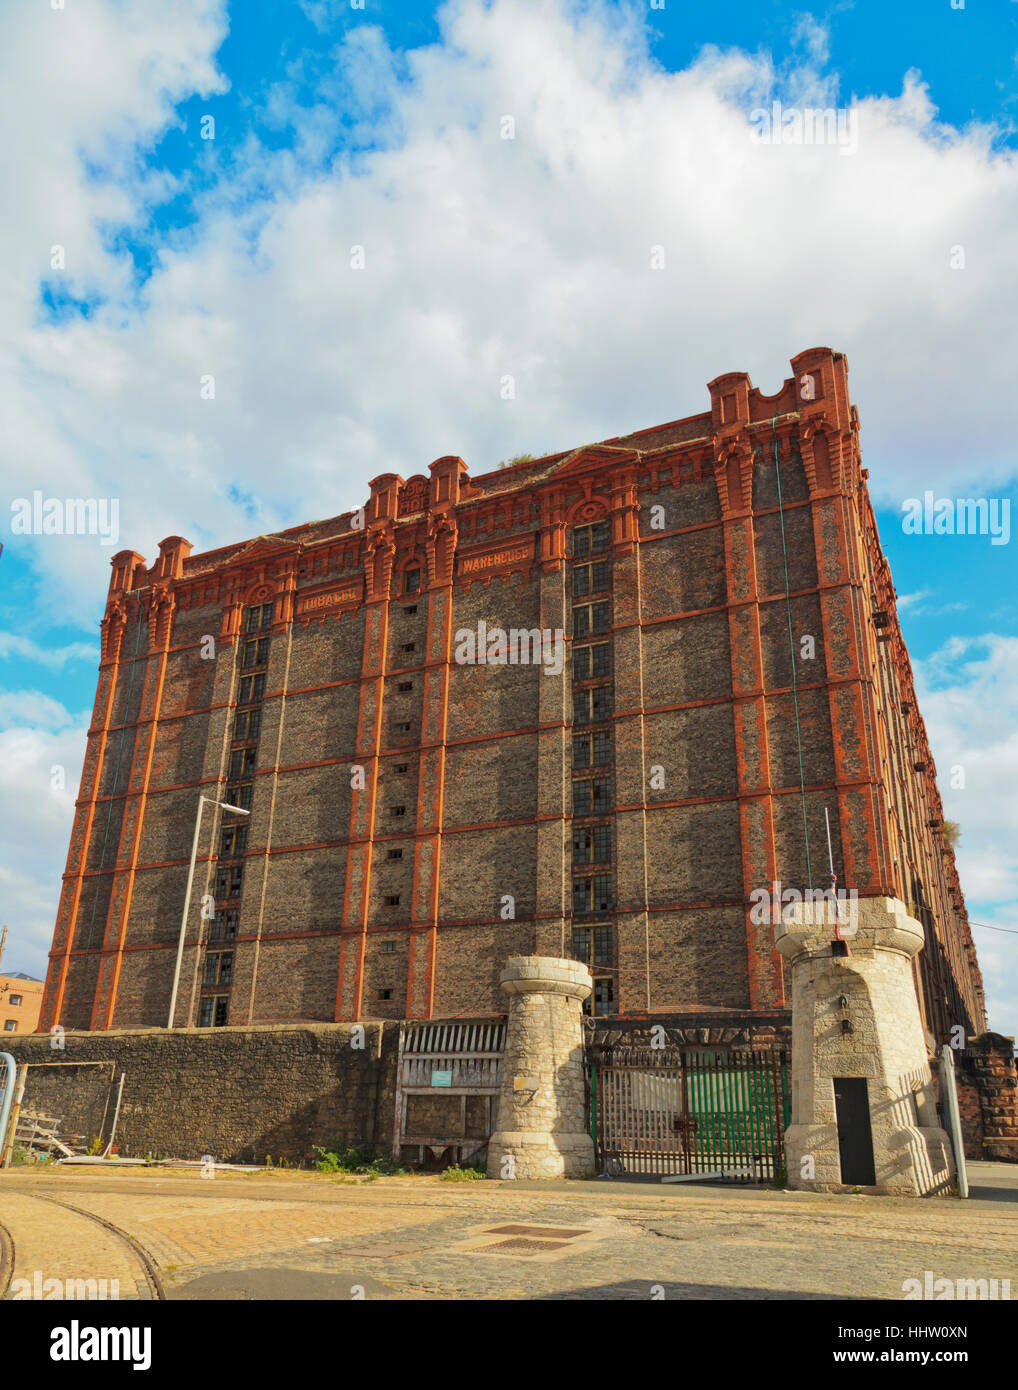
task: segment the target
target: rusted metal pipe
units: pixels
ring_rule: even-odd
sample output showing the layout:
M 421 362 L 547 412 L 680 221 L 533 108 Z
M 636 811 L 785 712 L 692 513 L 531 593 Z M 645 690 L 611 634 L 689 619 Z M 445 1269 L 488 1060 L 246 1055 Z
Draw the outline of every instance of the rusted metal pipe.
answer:
M 10 1166 L 13 1153 L 17 1124 L 25 1089 L 25 1085 L 27 1073 L 27 1064 L 22 1064 L 14 1093 L 6 1147 L 0 1157 L 0 1168 L 6 1168 Z
M 15 1058 L 10 1053 L 2 1052 L 0 1056 L 5 1065 L 6 1075 L 2 1102 L 0 1102 L 0 1158 L 2 1158 L 6 1145 L 7 1126 L 13 1101 L 17 1074 L 17 1064 Z

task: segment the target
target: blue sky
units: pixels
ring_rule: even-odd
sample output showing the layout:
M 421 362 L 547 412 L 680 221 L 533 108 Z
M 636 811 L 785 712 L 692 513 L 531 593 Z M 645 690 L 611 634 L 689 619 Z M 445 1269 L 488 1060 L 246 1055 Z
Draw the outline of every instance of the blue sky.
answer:
M 1018 497 L 1011 403 L 1015 371 L 1018 3 L 843 3 L 809 9 L 769 3 L 712 6 L 460 0 L 452 5 L 194 0 L 156 9 L 137 0 L 77 0 L 61 13 L 21 0 L 8 10 L 9 41 L 0 68 L 18 129 L 6 131 L 0 173 L 20 194 L 0 236 L 0 308 L 11 331 L 0 359 L 0 404 L 8 424 L 3 493 L 119 498 L 120 540 L 3 535 L 0 596 L 0 812 L 7 816 L 8 965 L 43 974 L 87 721 L 110 554 L 126 545 L 152 558 L 161 537 L 179 532 L 202 549 L 359 505 L 378 471 L 422 472 L 433 457 L 457 452 L 479 473 L 512 453 L 556 449 L 704 410 L 709 378 L 739 368 L 772 393 L 801 349 L 823 342 L 848 354 L 864 452 L 938 765 L 970 768 L 965 791 L 942 793 L 962 829 L 961 875 L 974 919 L 1018 928 L 1018 816 L 1010 790 L 1018 765 L 1012 688 L 1018 673 L 1014 543 L 993 547 L 986 536 L 905 536 L 900 503 L 919 495 Z M 746 137 L 749 111 L 771 101 L 857 110 L 859 151 L 754 148 Z M 1018 1029 L 1018 937 L 977 932 L 996 1028 Z M 648 273 L 647 251 L 666 247 L 666 274 Z M 509 408 L 497 392 L 506 371 L 520 388 Z M 65 765 L 70 790 L 50 791 L 51 767 Z M 352 246 L 366 247 L 367 272 L 351 273 Z M 198 398 L 204 373 L 216 377 L 215 402 Z M 511 142 L 498 133 L 507 112 L 517 127 Z M 66 266 L 52 268 L 52 246 L 65 247 Z

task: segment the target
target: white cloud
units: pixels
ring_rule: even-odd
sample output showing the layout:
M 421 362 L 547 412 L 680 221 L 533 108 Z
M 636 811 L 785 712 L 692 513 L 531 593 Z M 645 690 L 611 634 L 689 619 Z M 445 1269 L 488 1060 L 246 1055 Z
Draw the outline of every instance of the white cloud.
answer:
M 299 0 L 300 8 L 320 32 L 326 32 L 337 20 L 342 12 L 349 13 L 348 0 Z
M 219 0 L 79 0 L 62 11 L 22 5 L 6 16 L 0 67 L 8 125 L 0 134 L 0 181 L 19 192 L 0 230 L 0 408 L 7 428 L 3 494 L 119 498 L 121 544 L 152 557 L 161 536 L 182 533 L 202 548 L 359 505 L 377 472 L 419 473 L 439 454 L 460 453 L 476 474 L 511 454 L 598 439 L 706 409 L 709 378 L 743 368 L 766 393 L 777 389 L 792 353 L 824 342 L 848 354 L 872 489 L 893 505 L 927 487 L 946 492 L 1010 478 L 1014 352 L 1009 330 L 1018 308 L 1016 155 L 995 150 L 989 128 L 944 128 L 919 74 L 903 75 L 900 93 L 859 103 L 859 152 L 752 144 L 748 114 L 775 95 L 787 105 L 835 100 L 838 75 L 822 72 L 827 35 L 811 17 L 799 22 L 800 62 L 775 70 L 766 55 L 707 49 L 689 70 L 668 75 L 647 56 L 643 10 L 580 9 L 561 0 L 454 0 L 443 13 L 443 42 L 399 58 L 376 27 L 354 26 L 310 109 L 297 109 L 289 83 L 272 92 L 274 122 L 296 129 L 296 150 L 272 152 L 220 126 L 214 155 L 229 180 L 203 197 L 193 232 L 166 246 L 140 300 L 127 263 L 105 248 L 103 226 L 141 223 L 168 180 L 143 171 L 142 156 L 176 120 L 175 102 L 223 89 L 214 58 L 225 27 Z M 923 698 L 937 757 L 968 769 L 964 794 L 943 787 L 948 814 L 962 822 L 961 877 L 972 902 L 1016 905 L 1013 699 L 1018 666 L 1007 638 L 986 638 L 986 646 L 944 649 L 957 668 Z M 70 822 L 67 799 L 46 792 L 49 766 L 80 759 L 81 732 L 42 704 L 34 729 L 7 729 L 0 808 L 16 839 L 6 872 L 12 907 L 46 947 Z M 37 537 L 26 543 L 41 574 L 41 616 L 90 622 L 104 601 L 110 555 L 91 537 Z M 67 248 L 67 289 L 103 301 L 88 318 L 41 326 L 36 303 L 55 243 Z M 324 174 L 316 162 L 344 121 L 365 144 Z M 987 974 L 995 1025 L 1015 1029 L 1013 1008 Z M 1006 944 L 982 949 L 986 964 L 1014 960 Z M 306 13 L 324 26 L 333 7 L 307 0 Z M 199 399 L 199 378 L 215 375 L 215 400 Z M 6 706 L 12 720 L 32 696 L 19 691 Z M 964 246 L 966 269 L 948 268 L 953 246 Z M 505 374 L 516 378 L 516 399 L 499 398 Z M 665 247 L 666 269 L 650 270 L 654 245 Z M 351 269 L 352 246 L 365 247 L 366 269 Z M 515 139 L 501 139 L 505 115 L 515 122 Z
M 927 588 L 907 594 L 898 596 L 895 602 L 899 613 L 907 612 L 910 617 L 943 615 L 950 612 L 964 611 L 968 607 L 967 603 L 960 601 L 930 604 L 926 601 L 931 597 L 932 591 Z
M 77 729 L 87 717 L 87 712 L 74 716 L 58 701 L 36 690 L 23 689 L 10 691 L 0 691 L 0 731 L 9 732 L 16 728 L 23 728 L 55 734 L 70 727 Z
M 7 632 L 0 632 L 0 660 L 17 658 L 23 661 L 42 665 L 51 669 L 58 669 L 73 661 L 90 661 L 98 664 L 100 652 L 97 645 L 81 642 L 66 643 L 59 646 L 47 647 L 31 639 Z
M 960 824 L 961 837 L 957 852 L 958 869 L 971 918 L 1009 929 L 1018 927 L 1018 800 L 1013 791 L 1018 782 L 1018 731 L 1015 727 L 1015 691 L 1018 687 L 1018 638 L 987 634 L 978 638 L 952 638 L 926 662 L 915 662 L 917 693 L 928 731 L 946 816 Z M 991 1029 L 1018 1037 L 1018 937 L 975 927 L 973 932 L 984 980 Z M 964 787 L 951 787 L 953 770 L 960 769 Z
M 3 286 L 21 372 L 4 406 L 22 446 L 11 489 L 121 498 L 121 543 L 151 556 L 160 536 L 179 531 L 204 548 L 249 534 L 253 523 L 226 489 L 235 480 L 254 493 L 262 530 L 359 505 L 378 471 L 420 472 L 438 454 L 460 452 L 475 473 L 516 452 L 567 446 L 703 410 L 708 378 L 743 367 L 766 392 L 777 388 L 792 353 L 820 342 L 848 351 L 873 487 L 891 498 L 961 476 L 1002 479 L 1013 470 L 1006 413 L 1014 365 L 1004 337 L 986 329 L 1014 318 L 1018 271 L 1009 243 L 1018 208 L 1014 155 L 991 153 L 991 131 L 942 129 L 924 87 L 910 76 L 900 95 L 860 103 L 858 153 L 752 144 L 747 113 L 778 90 L 786 103 L 816 89 L 825 38 L 813 20 L 800 23 L 803 63 L 775 74 L 767 57 L 709 49 L 690 70 L 668 75 L 650 60 L 638 11 L 578 10 L 550 0 L 460 0 L 445 10 L 444 41 L 394 61 L 378 28 L 353 26 L 313 108 L 297 109 L 285 83 L 275 95 L 277 121 L 294 121 L 299 151 L 268 152 L 252 141 L 221 154 L 232 182 L 208 195 L 194 236 L 165 251 L 139 305 L 95 232 L 100 218 L 135 217 L 152 191 L 128 177 L 133 158 L 172 117 L 171 100 L 218 85 L 211 57 L 221 32 L 217 6 L 130 7 L 136 23 L 127 30 L 96 0 L 56 43 L 40 39 L 40 9 L 11 19 L 16 38 L 0 61 L 39 119 L 38 135 L 8 156 L 27 192 Z M 45 601 L 91 617 L 103 599 L 109 557 L 89 538 L 35 538 L 35 557 L 49 579 Z M 70 245 L 75 286 L 94 286 L 110 298 L 89 320 L 36 327 L 32 286 L 52 241 Z M 339 159 L 328 176 L 308 162 L 342 119 L 381 131 L 382 147 Z M 82 148 L 107 152 L 123 175 L 117 187 L 88 180 L 65 131 L 80 128 Z M 98 76 L 80 76 L 82 46 L 104 55 Z M 949 248 L 966 245 L 967 270 L 948 269 Z M 199 399 L 199 377 L 215 375 L 215 401 Z M 650 247 L 665 246 L 666 270 L 650 270 Z M 500 400 L 500 378 L 516 378 L 516 400 Z M 366 269 L 351 269 L 352 246 L 365 246 Z M 502 116 L 514 117 L 515 140 L 499 138 Z
M 35 691 L 24 690 L 0 693 L 0 823 L 4 828 L 4 854 L 0 869 L 0 892 L 10 933 L 5 954 L 5 966 L 44 978 L 80 778 L 89 713 L 74 714 L 49 697 Z
M 793 41 L 803 46 L 811 60 L 818 65 L 823 65 L 828 60 L 830 48 L 829 41 L 829 31 L 817 22 L 811 14 L 803 13 L 798 16 L 792 27 Z

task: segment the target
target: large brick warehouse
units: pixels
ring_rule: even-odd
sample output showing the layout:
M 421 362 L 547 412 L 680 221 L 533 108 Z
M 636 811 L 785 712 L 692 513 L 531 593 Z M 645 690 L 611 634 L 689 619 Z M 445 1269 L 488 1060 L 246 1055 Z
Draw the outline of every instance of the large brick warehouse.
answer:
M 497 977 L 509 955 L 579 956 L 595 975 L 594 1013 L 621 1016 L 727 1010 L 764 1017 L 788 1008 L 781 959 L 750 895 L 771 885 L 828 886 L 828 819 L 839 887 L 902 899 L 927 928 L 915 978 L 929 1043 L 986 1028 L 981 980 L 886 561 L 879 546 L 842 354 L 818 347 L 793 358 L 790 378 L 769 398 L 736 371 L 710 383 L 710 412 L 471 478 L 460 457 L 439 457 L 425 475 L 376 477 L 363 510 L 197 555 L 180 536 L 163 540 L 153 566 L 132 550 L 116 554 L 102 633 L 102 661 L 39 1026 L 102 1030 L 166 1024 L 199 795 L 249 809 L 244 819 L 205 805 L 174 1020 L 176 1026 L 473 1016 L 503 1012 Z

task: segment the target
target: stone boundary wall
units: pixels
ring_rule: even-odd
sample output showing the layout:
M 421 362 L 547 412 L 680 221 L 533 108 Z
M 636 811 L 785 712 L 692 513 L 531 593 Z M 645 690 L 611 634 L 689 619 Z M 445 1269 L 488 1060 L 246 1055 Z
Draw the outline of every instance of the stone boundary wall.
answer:
M 358 1024 L 313 1024 L 221 1029 L 151 1029 L 65 1034 L 63 1050 L 53 1048 L 46 1034 L 10 1036 L 3 1045 L 20 1064 L 29 1063 L 23 1109 L 59 1119 L 62 1134 L 84 1135 L 86 1148 L 94 1138 L 109 1139 L 121 1073 L 126 1076 L 114 1143 L 122 1156 L 159 1156 L 197 1160 L 208 1153 L 221 1162 L 263 1162 L 266 1156 L 294 1163 L 314 1159 L 313 1146 L 342 1142 L 361 1145 L 380 1155 L 391 1155 L 399 1023 L 377 1021 Z

